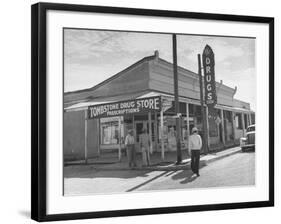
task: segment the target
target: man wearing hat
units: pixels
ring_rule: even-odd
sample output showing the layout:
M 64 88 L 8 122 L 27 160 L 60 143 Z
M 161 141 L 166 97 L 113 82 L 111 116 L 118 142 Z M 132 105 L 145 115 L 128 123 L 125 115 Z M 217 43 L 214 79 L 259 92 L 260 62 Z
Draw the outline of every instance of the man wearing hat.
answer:
M 136 167 L 136 157 L 135 146 L 135 142 L 133 134 L 133 130 L 128 130 L 128 133 L 125 139 L 125 145 L 127 149 L 127 153 L 129 165 L 129 167 Z
M 150 144 L 151 144 L 148 133 L 147 134 L 147 129 L 145 128 L 143 128 L 142 133 L 139 138 L 140 145 L 142 152 L 143 167 L 144 166 L 148 166 L 150 165 L 150 161 L 149 148 Z
M 192 134 L 189 138 L 189 152 L 191 152 L 191 168 L 194 174 L 195 174 L 200 177 L 199 172 L 200 152 L 202 145 L 202 141 L 201 137 L 198 133 L 198 129 L 195 127 L 193 127 L 192 130 Z

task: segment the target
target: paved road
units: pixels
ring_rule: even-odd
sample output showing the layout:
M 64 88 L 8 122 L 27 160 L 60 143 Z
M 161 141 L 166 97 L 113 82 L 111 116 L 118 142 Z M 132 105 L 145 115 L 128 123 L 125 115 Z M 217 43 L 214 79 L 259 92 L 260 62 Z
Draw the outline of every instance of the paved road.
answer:
M 154 181 L 135 189 L 136 190 L 170 189 L 191 188 L 221 187 L 230 186 L 255 185 L 255 153 L 239 153 L 220 160 L 210 164 L 200 169 L 200 177 L 192 178 L 192 172 L 188 170 L 183 171 L 169 172 L 157 179 L 157 181 Z
M 141 191 L 168 189 L 196 188 L 219 187 L 234 186 L 251 185 L 255 185 L 255 153 L 251 152 L 248 153 L 239 153 L 214 162 L 200 169 L 200 177 L 194 178 L 193 179 L 191 170 L 169 171 L 107 171 L 85 170 L 78 173 L 73 173 L 65 179 L 65 195 L 82 195 L 106 193 Z

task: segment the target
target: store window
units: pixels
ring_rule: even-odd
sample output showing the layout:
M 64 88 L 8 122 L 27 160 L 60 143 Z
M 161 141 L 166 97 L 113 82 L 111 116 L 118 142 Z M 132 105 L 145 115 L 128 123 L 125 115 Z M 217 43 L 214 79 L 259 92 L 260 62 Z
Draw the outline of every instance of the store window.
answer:
M 121 119 L 121 126 L 119 129 L 119 117 L 111 117 L 109 118 L 101 118 L 100 123 L 101 142 L 101 144 L 107 145 L 114 144 L 119 144 L 120 142 L 123 143 L 124 137 L 123 125 L 123 121 Z M 119 131 L 121 131 L 120 135 L 119 132 Z
M 243 129 L 242 118 L 242 114 L 240 113 L 236 113 L 235 120 L 235 124 L 237 129 Z
M 214 115 L 208 118 L 209 126 L 209 136 L 212 137 L 218 137 L 220 132 L 221 126 L 221 122 L 222 122 L 220 114 L 220 110 L 218 109 L 213 109 L 214 111 Z
M 255 124 L 255 114 L 253 113 L 249 116 L 251 116 L 251 124 Z
M 245 128 L 249 127 L 248 126 L 248 119 L 247 114 L 244 114 L 244 120 Z
M 218 124 L 215 119 L 211 118 L 208 119 L 209 125 L 209 136 L 212 137 L 217 137 L 218 135 Z
M 192 118 L 192 125 L 190 125 L 190 134 L 192 129 L 195 125 L 197 127 L 200 135 L 203 136 L 202 134 L 203 132 L 203 125 L 201 111 L 201 106 L 192 104 L 189 104 L 189 117 Z
M 224 111 L 224 119 L 225 135 L 225 140 L 227 141 L 234 140 L 233 130 L 232 117 L 232 112 L 230 111 Z

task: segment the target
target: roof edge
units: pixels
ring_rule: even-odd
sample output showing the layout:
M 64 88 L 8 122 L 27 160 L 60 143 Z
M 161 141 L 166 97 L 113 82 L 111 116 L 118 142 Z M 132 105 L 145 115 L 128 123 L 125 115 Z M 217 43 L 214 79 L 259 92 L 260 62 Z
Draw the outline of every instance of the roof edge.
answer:
M 64 94 L 66 95 L 74 93 L 80 93 L 88 91 L 94 90 L 103 85 L 119 77 L 125 73 L 127 71 L 144 62 L 147 61 L 153 60 L 156 56 L 155 55 L 151 55 L 143 58 L 136 62 L 124 69 L 112 76 L 103 81 L 92 87 L 80 90 L 65 92 Z

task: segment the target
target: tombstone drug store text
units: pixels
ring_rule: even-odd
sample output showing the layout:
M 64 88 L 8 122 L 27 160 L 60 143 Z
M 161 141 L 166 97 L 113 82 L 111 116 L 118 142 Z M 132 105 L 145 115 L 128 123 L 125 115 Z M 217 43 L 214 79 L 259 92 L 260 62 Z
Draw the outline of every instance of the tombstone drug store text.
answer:
M 160 97 L 153 97 L 155 98 L 150 98 L 135 100 L 121 102 L 109 104 L 102 105 L 92 106 L 89 107 L 88 112 L 89 119 L 94 118 L 103 117 L 116 116 L 120 116 L 138 113 L 141 113 L 151 111 L 158 111 L 158 113 L 161 109 L 161 104 Z

